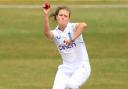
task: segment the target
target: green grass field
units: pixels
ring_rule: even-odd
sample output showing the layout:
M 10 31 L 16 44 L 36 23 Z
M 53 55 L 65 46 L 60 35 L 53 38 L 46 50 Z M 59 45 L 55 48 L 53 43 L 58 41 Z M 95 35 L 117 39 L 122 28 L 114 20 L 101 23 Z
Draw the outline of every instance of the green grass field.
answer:
M 61 62 L 61 59 L 55 46 L 53 42 L 47 39 L 43 34 L 43 16 L 41 8 L 34 9 L 34 8 L 29 9 L 17 8 L 0 8 L 0 89 L 51 89 L 56 71 L 57 67 Z M 84 33 L 84 40 L 85 40 L 89 55 L 92 69 L 92 73 L 87 83 L 80 88 L 83 89 L 127 89 L 128 87 L 127 83 L 128 83 L 128 44 L 128 24 L 127 26 L 128 20 L 128 8 L 72 8 L 72 14 L 71 21 L 85 21 L 88 25 L 88 29 Z M 51 28 L 54 28 L 55 24 L 50 20 Z
M 0 0 L 0 4 L 10 4 L 8 5 L 13 4 L 42 4 L 42 2 L 49 1 L 51 3 L 57 4 L 61 5 L 59 4 L 65 4 L 63 5 L 67 4 L 71 4 L 69 5 L 74 4 L 81 4 L 79 5 L 86 4 L 124 4 L 128 3 L 128 1 L 126 0 Z

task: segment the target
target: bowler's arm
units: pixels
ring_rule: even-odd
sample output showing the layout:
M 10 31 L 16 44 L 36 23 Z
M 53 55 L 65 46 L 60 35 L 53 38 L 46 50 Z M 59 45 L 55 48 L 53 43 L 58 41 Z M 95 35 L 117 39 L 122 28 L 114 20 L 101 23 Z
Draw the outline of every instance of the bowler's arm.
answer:
M 44 34 L 47 38 L 52 39 L 53 38 L 53 34 L 50 30 L 49 22 L 48 15 L 45 15 L 44 18 Z
M 74 40 L 76 39 L 81 35 L 84 30 L 86 30 L 87 26 L 87 24 L 83 22 L 79 23 L 77 23 L 76 26 L 76 30 L 72 37 L 72 41 L 76 41 Z
M 43 31 L 45 32 L 43 32 L 46 37 L 50 39 L 54 38 L 53 37 L 53 33 L 50 31 L 49 20 L 48 15 L 49 17 L 49 13 L 51 9 L 52 8 L 45 9 L 44 7 L 43 9 L 44 15 L 44 30 Z M 43 7 L 45 6 L 45 2 L 43 5 Z M 49 5 L 50 5 L 50 4 L 49 3 Z

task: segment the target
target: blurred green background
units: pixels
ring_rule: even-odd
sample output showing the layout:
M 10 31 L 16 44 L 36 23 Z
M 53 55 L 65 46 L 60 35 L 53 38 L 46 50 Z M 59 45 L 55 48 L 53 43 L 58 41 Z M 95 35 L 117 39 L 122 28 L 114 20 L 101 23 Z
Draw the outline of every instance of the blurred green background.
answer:
M 58 5 L 62 4 L 66 5 L 67 4 L 85 4 L 83 5 L 88 4 L 127 4 L 128 2 L 128 0 L 0 0 L 0 4 L 42 4 L 42 2 L 48 1 L 53 4 L 60 4 Z
M 15 8 L 4 6 L 0 7 L 0 89 L 51 89 L 54 79 L 55 74 L 58 66 L 61 62 L 61 58 L 53 41 L 47 39 L 43 34 L 43 13 L 41 8 Z M 87 30 L 83 33 L 84 38 L 87 48 L 90 59 L 90 63 L 92 68 L 92 72 L 90 77 L 86 84 L 84 84 L 80 89 L 127 89 L 128 87 L 127 83 L 128 83 L 128 42 L 127 37 L 128 39 L 128 8 L 126 7 L 106 8 L 108 7 L 100 8 L 101 7 L 95 8 L 81 8 L 76 6 L 76 8 L 71 7 L 72 12 L 71 21 L 76 22 L 82 21 L 87 22 L 88 26 Z M 128 5 L 128 1 L 124 0 L 89 0 L 79 1 L 69 0 L 71 1 L 65 0 L 48 0 L 53 5 L 65 5 L 67 6 L 74 5 L 120 5 L 125 6 L 123 5 Z M 37 5 L 41 6 L 44 1 L 42 0 L 0 0 L 0 5 Z M 57 25 L 50 19 L 50 25 L 52 29 Z M 54 11 L 56 8 L 51 9 Z

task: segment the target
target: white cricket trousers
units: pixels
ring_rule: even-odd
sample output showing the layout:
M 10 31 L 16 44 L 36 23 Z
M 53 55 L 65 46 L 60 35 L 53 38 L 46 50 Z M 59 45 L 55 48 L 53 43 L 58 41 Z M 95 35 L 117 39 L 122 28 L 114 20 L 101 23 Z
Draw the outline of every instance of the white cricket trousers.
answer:
M 62 69 L 61 68 L 59 69 L 58 70 L 56 74 L 55 80 L 54 81 L 53 88 L 51 89 L 79 89 L 80 86 L 87 81 L 90 75 L 91 69 L 89 64 L 87 65 L 83 65 L 78 68 L 78 69 L 71 73 L 72 72 L 67 73 L 69 72 L 66 72 Z

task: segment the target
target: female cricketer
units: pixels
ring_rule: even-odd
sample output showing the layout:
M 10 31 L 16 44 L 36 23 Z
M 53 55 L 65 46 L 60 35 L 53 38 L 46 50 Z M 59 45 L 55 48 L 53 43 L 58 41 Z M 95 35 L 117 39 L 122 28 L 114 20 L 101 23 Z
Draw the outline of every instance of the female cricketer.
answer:
M 64 6 L 61 6 L 57 8 L 54 14 L 52 14 L 52 15 L 57 23 L 58 24 L 56 28 L 54 30 L 50 30 L 49 21 L 49 13 L 51 9 L 50 5 L 49 3 L 49 7 L 45 8 L 44 7 L 46 7 L 46 3 L 44 4 L 43 4 L 44 20 L 44 33 L 47 38 L 54 40 L 55 43 L 57 47 L 62 58 L 63 62 L 62 64 L 58 66 L 58 69 L 55 78 L 54 82 L 53 87 L 52 89 L 79 89 L 81 85 L 83 85 L 88 79 L 90 75 L 91 70 L 90 66 L 89 59 L 85 45 L 82 35 L 82 31 L 83 33 L 86 28 L 87 28 L 87 24 L 83 22 L 80 22 L 76 23 L 70 22 L 70 17 L 71 13 L 70 9 Z

